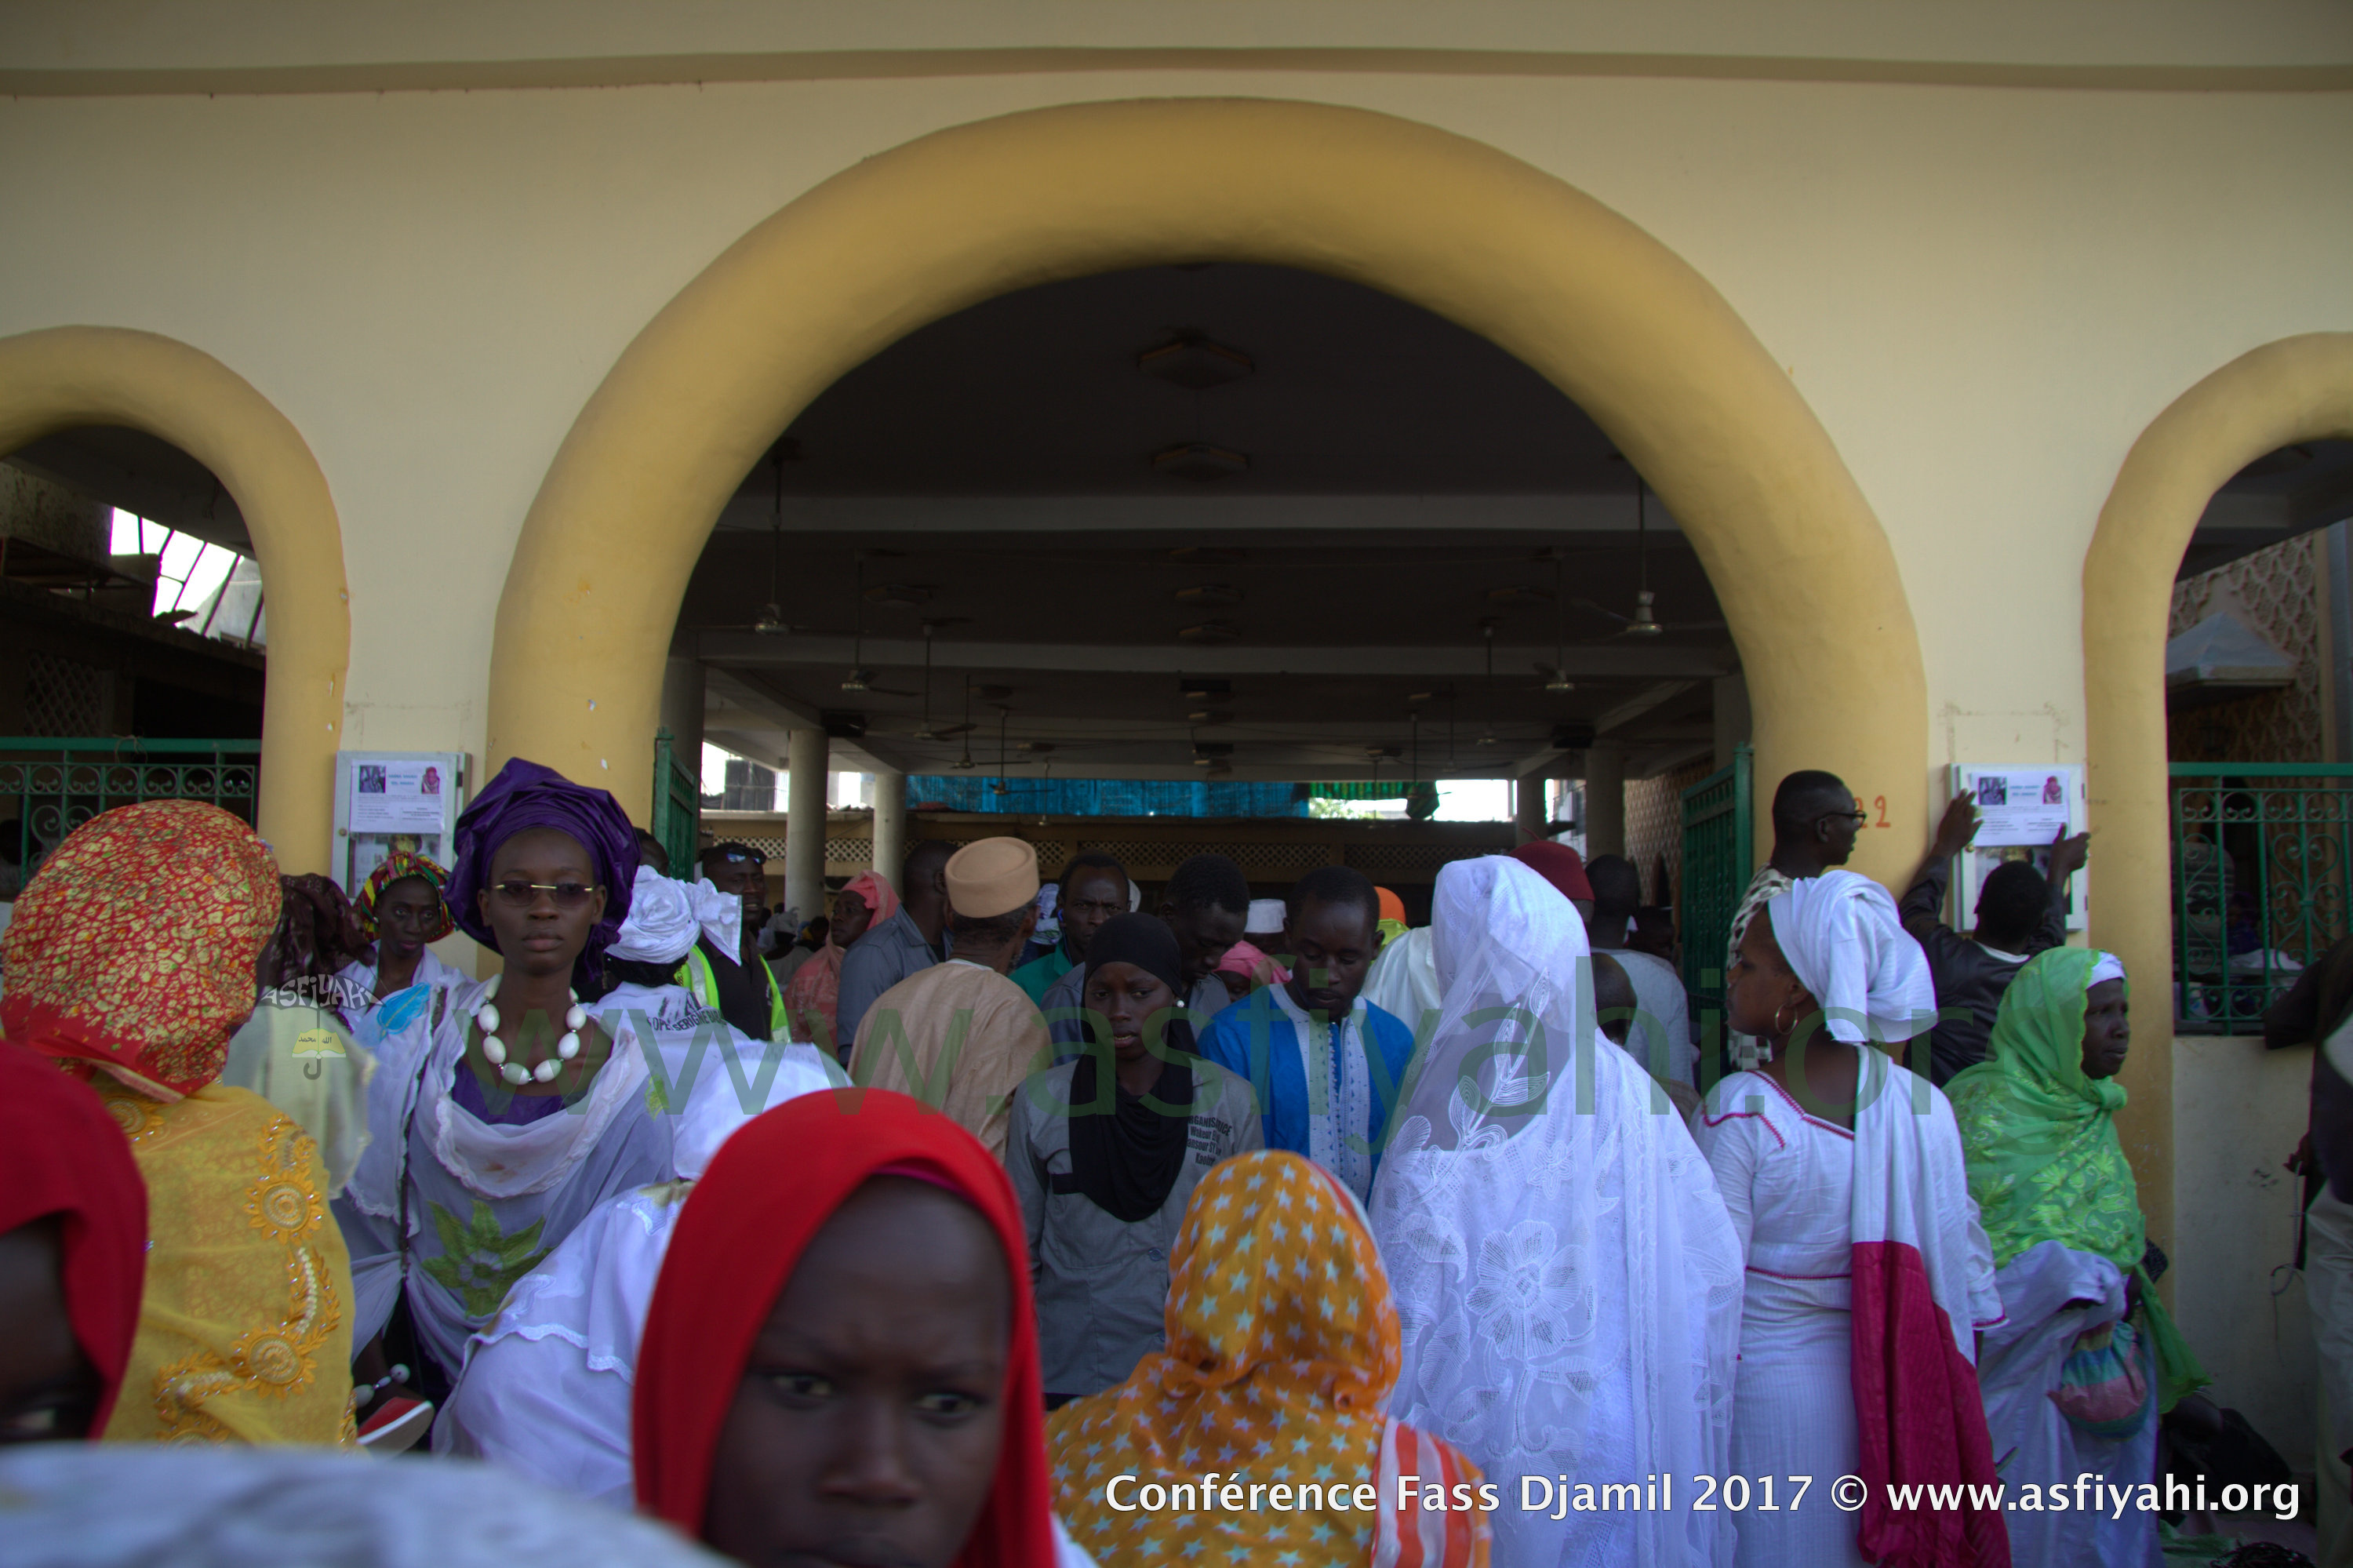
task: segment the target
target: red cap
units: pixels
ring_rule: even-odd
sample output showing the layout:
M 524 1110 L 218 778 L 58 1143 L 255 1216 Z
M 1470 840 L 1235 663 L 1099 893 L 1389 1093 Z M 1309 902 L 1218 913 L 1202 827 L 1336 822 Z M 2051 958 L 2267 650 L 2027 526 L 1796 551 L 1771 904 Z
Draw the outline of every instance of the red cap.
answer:
M 1539 840 L 1522 844 L 1509 853 L 1513 857 L 1545 877 L 1556 890 L 1571 900 L 1592 901 L 1595 896 L 1586 874 L 1583 858 L 1574 848 L 1554 841 Z

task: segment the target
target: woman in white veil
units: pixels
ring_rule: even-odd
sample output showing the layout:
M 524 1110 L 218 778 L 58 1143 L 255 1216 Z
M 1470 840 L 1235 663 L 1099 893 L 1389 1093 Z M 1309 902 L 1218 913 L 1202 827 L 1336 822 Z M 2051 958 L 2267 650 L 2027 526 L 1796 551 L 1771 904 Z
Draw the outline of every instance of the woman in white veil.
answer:
M 1694 1512 L 1691 1477 L 1725 1470 L 1743 1281 L 1741 1256 L 1723 1202 L 1682 1120 L 1636 1063 L 1599 1036 L 1591 1001 L 1589 945 L 1575 908 L 1539 874 L 1505 857 L 1450 863 L 1438 877 L 1432 935 L 1443 998 L 1437 1029 L 1403 1104 L 1371 1198 L 1371 1216 L 1402 1319 L 1403 1366 L 1389 1414 L 1461 1446 L 1506 1493 L 1493 1521 L 1496 1561 L 1530 1568 L 1584 1563 L 1706 1564 L 1731 1562 L 1732 1527 L 1725 1511 Z M 1638 1507 L 1621 1490 L 1606 1509 L 1601 1488 L 1632 1485 Z

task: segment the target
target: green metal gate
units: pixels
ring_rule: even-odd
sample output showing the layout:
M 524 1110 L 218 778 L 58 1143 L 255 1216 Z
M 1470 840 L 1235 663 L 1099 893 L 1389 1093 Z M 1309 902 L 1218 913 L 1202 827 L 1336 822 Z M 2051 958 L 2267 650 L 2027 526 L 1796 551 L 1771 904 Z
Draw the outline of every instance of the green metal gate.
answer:
M 1693 1006 L 1706 1033 L 1719 1037 L 1725 987 L 1725 954 L 1731 924 L 1754 873 L 1752 751 L 1746 744 L 1736 747 L 1732 763 L 1682 792 L 1682 880 L 1676 914 L 1682 949 L 1683 980 Z M 1713 1062 L 1713 1047 L 1702 1041 L 1703 1061 Z
M 650 832 L 666 850 L 673 875 L 687 875 L 699 852 L 701 796 L 698 753 L 691 768 L 676 755 L 675 736 L 665 727 L 657 729 L 654 743 L 653 789 Z
M 259 740 L 160 739 L 21 736 L 0 738 L 0 900 L 12 900 L 47 856 L 75 829 L 106 810 L 153 800 L 197 800 L 254 822 L 261 744 Z

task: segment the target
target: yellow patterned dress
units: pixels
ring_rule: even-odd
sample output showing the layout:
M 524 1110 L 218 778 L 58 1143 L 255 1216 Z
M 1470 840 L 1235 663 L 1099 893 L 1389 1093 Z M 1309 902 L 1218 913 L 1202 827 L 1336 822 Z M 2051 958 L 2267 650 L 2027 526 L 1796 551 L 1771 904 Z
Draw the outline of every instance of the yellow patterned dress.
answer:
M 296 1125 L 251 1091 L 212 1085 L 171 1103 L 157 1101 L 100 1076 L 92 1085 L 125 1132 L 148 1188 L 151 1244 L 139 1333 L 105 1440 L 350 1446 L 350 1269 L 344 1242 L 328 1213 L 317 1147 Z

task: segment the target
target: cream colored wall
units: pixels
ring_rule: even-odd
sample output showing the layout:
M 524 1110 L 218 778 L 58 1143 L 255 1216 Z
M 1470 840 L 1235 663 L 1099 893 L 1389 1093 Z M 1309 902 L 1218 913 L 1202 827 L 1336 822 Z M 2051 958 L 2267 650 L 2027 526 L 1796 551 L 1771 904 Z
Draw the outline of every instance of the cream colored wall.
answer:
M 480 747 L 491 614 L 517 525 L 566 427 L 624 344 L 677 289 L 752 224 L 838 168 L 930 130 L 1039 103 L 1162 93 L 1246 92 L 1360 103 L 1491 142 L 1624 211 L 1706 275 L 1786 365 L 1835 440 L 1895 545 L 1922 634 L 1938 762 L 2082 756 L 2076 563 L 2122 451 L 2170 397 L 2234 353 L 2291 332 L 2353 326 L 2353 173 L 2329 152 L 2353 143 L 2353 101 L 2343 95 L 2158 94 L 1737 82 L 1155 73 L 540 91 L 219 99 L 18 100 L 0 104 L 0 203 L 57 217 L 0 232 L 0 334 L 65 323 L 138 325 L 210 351 L 286 412 L 318 454 L 342 510 L 353 602 L 350 745 Z

